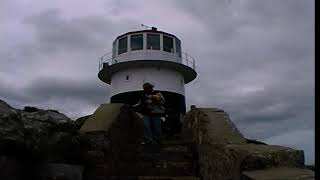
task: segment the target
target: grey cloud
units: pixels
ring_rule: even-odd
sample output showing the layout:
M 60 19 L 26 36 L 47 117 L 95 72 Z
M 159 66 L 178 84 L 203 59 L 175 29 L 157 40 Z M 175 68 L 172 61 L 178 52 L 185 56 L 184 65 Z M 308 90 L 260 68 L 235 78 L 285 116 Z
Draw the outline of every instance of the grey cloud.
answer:
M 129 25 L 134 22 L 125 21 L 121 24 L 117 24 L 115 27 L 112 22 L 105 18 L 101 16 L 92 16 L 73 18 L 69 19 L 63 18 L 59 9 L 51 9 L 26 18 L 24 22 L 29 25 L 34 29 L 35 37 L 37 40 L 37 45 L 39 49 L 45 52 L 49 52 L 64 51 L 68 52 L 73 51 L 87 51 L 99 49 L 108 45 L 108 46 L 112 43 L 113 39 L 107 37 L 106 35 L 113 34 L 119 30 L 126 29 L 122 27 Z
M 23 90 L 31 96 L 32 96 L 35 101 L 44 101 L 53 98 L 62 98 L 60 99 L 66 98 L 78 100 L 94 105 L 99 105 L 99 104 L 107 102 L 107 98 L 109 95 L 109 88 L 101 82 L 99 82 L 96 80 L 85 80 L 87 81 L 68 79 L 69 80 L 60 79 L 44 78 L 40 78 L 42 79 L 37 79 L 27 87 Z
M 0 90 L 0 98 L 6 100 L 11 104 L 16 107 L 21 108 L 24 106 L 29 105 L 37 106 L 41 107 L 41 105 L 51 101 L 55 102 L 58 101 L 62 102 L 66 100 L 70 102 L 74 101 L 82 104 L 83 105 L 74 104 L 80 112 L 84 106 L 91 106 L 96 107 L 100 104 L 108 102 L 109 95 L 109 88 L 103 83 L 93 79 L 87 80 L 64 79 L 44 78 L 40 78 L 36 79 L 25 87 L 19 89 L 12 87 L 7 87 L 3 86 Z M 62 111 L 65 111 L 63 104 L 59 105 L 50 104 Z M 73 112 L 66 112 L 67 114 Z M 79 116 L 85 114 L 78 114 Z

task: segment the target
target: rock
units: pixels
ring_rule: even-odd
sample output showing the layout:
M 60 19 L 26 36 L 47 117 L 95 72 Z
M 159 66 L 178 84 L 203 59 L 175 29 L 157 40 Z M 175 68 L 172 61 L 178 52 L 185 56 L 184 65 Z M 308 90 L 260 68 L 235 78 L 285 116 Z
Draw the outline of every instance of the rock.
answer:
M 304 152 L 300 150 L 296 150 L 288 147 L 273 145 L 261 145 L 247 144 L 245 145 L 227 145 L 227 148 L 230 148 L 230 150 L 237 153 L 240 158 L 243 157 L 241 164 L 241 170 L 255 170 L 273 167 L 279 166 L 298 167 L 304 167 Z
M 25 141 L 25 130 L 23 121 L 21 119 L 21 114 L 3 101 L 0 100 L 0 153 L 7 155 L 12 155 L 14 154 L 21 149 L 23 149 Z
M 268 145 L 265 143 L 257 140 L 251 139 L 246 138 L 246 143 L 251 144 L 255 144 Z
M 79 117 L 81 118 L 76 119 L 75 124 L 76 128 L 79 130 L 89 117 L 91 117 L 91 115 L 86 115 L 88 116 Z
M 0 156 L 0 179 L 3 180 L 23 180 L 24 178 L 23 165 L 20 161 L 13 157 L 7 156 Z
M 56 163 L 47 163 L 49 164 L 40 165 L 42 166 L 37 168 L 39 169 L 36 171 L 40 172 L 38 176 L 39 179 L 54 180 L 82 180 L 82 175 L 84 167 L 83 166 L 75 165 L 64 164 Z
M 198 156 L 199 170 L 203 180 L 218 179 L 240 179 L 242 171 L 254 171 L 274 167 L 281 167 L 304 168 L 304 153 L 303 151 L 281 146 L 272 145 L 268 145 L 262 142 L 245 138 L 235 126 L 232 122 L 227 114 L 221 110 L 214 108 L 199 108 L 193 107 L 192 110 L 187 113 L 183 122 L 183 131 L 185 136 L 193 140 L 195 144 L 195 150 Z
M 104 162 L 105 157 L 105 153 L 101 151 L 88 151 L 86 156 L 87 162 L 88 164 L 92 165 L 99 164 L 103 164 Z
M 85 164 L 86 160 L 86 152 L 90 150 L 90 139 L 85 135 L 73 135 L 69 134 L 65 136 L 60 138 L 59 137 L 59 141 L 53 145 L 49 155 L 50 157 L 49 161 L 52 162 L 66 163 L 73 164 Z
M 21 111 L 22 119 L 24 122 L 26 130 L 27 129 L 35 128 L 41 130 L 48 130 L 48 128 L 61 124 L 67 123 L 71 123 L 72 122 L 70 118 L 69 118 L 65 115 L 56 111 L 50 110 L 40 110 L 33 112 L 29 112 Z
M 28 112 L 34 112 L 39 111 L 39 109 L 35 107 L 27 106 L 25 106 L 23 110 L 23 111 Z
M 8 104 L 4 101 L 0 99 L 0 115 L 7 113 L 12 110 L 14 110 L 14 108 L 13 108 Z
M 65 137 L 75 135 L 77 132 L 73 121 L 65 115 L 54 110 L 45 110 L 27 106 L 22 110 L 15 109 L 0 99 L 0 153 L 7 155 L 36 160 L 46 159 L 47 158 L 51 159 L 50 155 L 55 146 Z
M 246 140 L 231 120 L 228 114 L 222 110 L 215 108 L 194 108 L 189 112 L 188 112 L 184 119 L 183 124 L 183 132 L 185 136 L 191 139 L 198 144 L 207 144 L 212 142 L 222 144 L 245 144 Z
M 26 145 L 27 147 L 40 154 L 45 154 L 52 149 L 53 146 L 60 141 L 61 138 L 70 134 L 74 134 L 76 131 L 73 121 L 65 115 L 57 111 L 51 110 L 45 110 L 39 109 L 33 112 L 29 112 L 21 111 L 21 118 L 23 122 L 25 131 Z
M 73 121 L 65 115 L 55 110 L 45 110 L 34 107 L 26 106 L 23 110 L 15 109 L 0 99 L 0 179 L 6 179 L 7 176 L 12 176 L 12 179 L 22 180 L 22 174 L 25 178 L 36 179 L 82 179 L 82 173 L 86 165 L 87 178 L 95 177 L 96 173 L 101 174 L 110 174 L 111 170 L 114 151 L 120 148 L 111 148 L 111 137 L 116 141 L 118 137 L 128 138 L 128 128 L 133 126 L 127 123 L 135 119 L 130 119 L 126 122 L 132 116 L 132 112 L 122 108 L 120 111 L 125 114 L 118 117 L 121 121 L 120 127 L 116 122 L 111 127 L 115 129 L 119 128 L 127 132 L 125 137 L 121 135 L 122 131 L 118 133 L 114 136 L 110 136 L 106 131 L 92 132 L 83 135 L 77 132 L 91 115 L 79 118 L 76 122 Z M 126 142 L 114 143 L 115 147 L 119 144 L 125 144 Z

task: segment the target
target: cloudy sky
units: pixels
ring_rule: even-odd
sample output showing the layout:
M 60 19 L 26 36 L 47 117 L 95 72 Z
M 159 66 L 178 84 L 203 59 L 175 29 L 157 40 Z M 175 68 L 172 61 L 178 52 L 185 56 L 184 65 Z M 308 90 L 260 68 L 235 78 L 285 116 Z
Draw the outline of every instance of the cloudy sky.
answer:
M 187 105 L 194 104 L 200 107 L 214 107 L 223 109 L 230 114 L 231 118 L 246 137 L 261 140 L 271 144 L 278 144 L 304 150 L 307 164 L 314 163 L 314 47 L 314 0 L 205 0 L 201 1 L 187 0 L 163 0 L 159 1 L 145 0 L 95 0 L 91 1 L 69 0 L 0 0 L 0 19 L 1 23 L 0 34 L 0 98 L 17 108 L 30 105 L 48 109 L 56 109 L 74 118 L 92 113 L 98 105 L 109 100 L 109 87 L 97 79 L 98 57 L 111 50 L 111 43 L 117 35 L 130 31 L 142 29 L 142 23 L 176 35 L 181 39 L 183 49 L 195 57 L 198 76 L 196 80 L 186 86 Z

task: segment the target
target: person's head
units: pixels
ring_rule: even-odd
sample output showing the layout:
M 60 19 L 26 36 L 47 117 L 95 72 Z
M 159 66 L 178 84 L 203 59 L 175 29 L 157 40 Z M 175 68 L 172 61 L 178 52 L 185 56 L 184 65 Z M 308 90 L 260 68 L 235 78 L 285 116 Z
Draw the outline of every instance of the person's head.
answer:
M 151 84 L 147 82 L 143 84 L 143 88 L 146 93 L 151 93 L 153 90 L 154 85 Z

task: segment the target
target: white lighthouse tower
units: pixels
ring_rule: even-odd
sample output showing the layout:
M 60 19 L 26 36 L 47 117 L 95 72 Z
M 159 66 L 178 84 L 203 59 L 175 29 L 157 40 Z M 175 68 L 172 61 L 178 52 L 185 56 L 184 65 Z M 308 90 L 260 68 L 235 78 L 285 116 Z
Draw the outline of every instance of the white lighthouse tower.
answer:
M 165 105 L 166 109 L 170 109 L 179 114 L 185 114 L 186 110 L 185 97 L 185 85 L 195 79 L 197 75 L 195 68 L 195 62 L 193 58 L 186 53 L 181 51 L 181 42 L 175 35 L 160 31 L 159 31 L 154 26 L 152 29 L 128 32 L 119 36 L 114 40 L 112 52 L 108 53 L 100 58 L 98 78 L 102 81 L 111 85 L 111 94 L 110 103 L 126 103 L 132 105 L 137 102 L 142 92 L 142 86 L 145 82 L 149 82 L 156 87 L 153 89 L 160 91 L 163 95 L 166 101 Z

